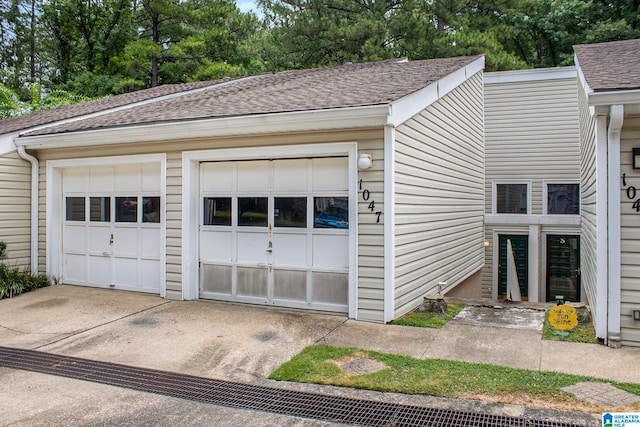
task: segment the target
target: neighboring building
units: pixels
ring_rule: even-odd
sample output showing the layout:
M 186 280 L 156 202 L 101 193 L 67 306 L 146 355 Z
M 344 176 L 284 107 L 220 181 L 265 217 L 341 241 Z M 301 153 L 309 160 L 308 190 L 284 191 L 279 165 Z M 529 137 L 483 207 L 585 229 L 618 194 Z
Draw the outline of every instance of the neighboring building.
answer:
M 613 346 L 621 344 L 640 346 L 640 192 L 640 84 L 640 39 L 596 44 L 575 46 L 579 86 L 581 160 L 581 232 L 582 274 L 585 293 L 593 312 L 597 335 Z
M 63 283 L 148 292 L 175 299 L 204 298 L 339 312 L 361 320 L 387 322 L 417 307 L 425 294 L 452 291 L 463 295 L 480 288 L 480 273 L 484 260 L 483 236 L 484 198 L 483 58 L 478 56 L 420 61 L 388 61 L 268 74 L 218 82 L 143 99 L 112 97 L 111 107 L 41 123 L 29 121 L 36 115 L 0 122 L 0 131 L 26 157 L 30 152 L 39 178 L 32 182 L 39 196 L 31 206 L 38 209 L 39 224 L 31 224 L 31 235 L 40 237 L 31 247 L 38 251 L 39 270 L 59 278 Z M 13 154 L 4 154 L 28 170 L 28 165 Z
M 584 301 L 580 271 L 580 172 L 579 127 L 576 70 L 572 67 L 485 73 L 485 150 L 486 154 L 485 193 L 485 239 L 488 244 L 485 254 L 482 293 L 483 298 L 505 299 L 507 286 L 507 240 L 511 240 L 522 298 L 531 301 L 555 301 L 559 295 L 567 301 Z

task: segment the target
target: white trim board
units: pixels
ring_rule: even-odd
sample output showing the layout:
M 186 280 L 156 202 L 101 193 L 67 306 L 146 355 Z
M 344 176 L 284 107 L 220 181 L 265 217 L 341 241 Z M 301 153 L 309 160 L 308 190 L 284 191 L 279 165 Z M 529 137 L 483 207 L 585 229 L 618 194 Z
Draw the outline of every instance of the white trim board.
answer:
M 573 66 L 568 67 L 564 67 L 546 68 L 526 70 L 503 71 L 495 72 L 488 72 L 484 74 L 484 80 L 485 84 L 509 83 L 564 79 L 575 79 L 577 76 L 577 69 Z
M 155 142 L 173 140 L 197 139 L 239 135 L 261 135 L 273 133 L 316 131 L 381 127 L 386 124 L 389 111 L 389 105 L 377 105 L 379 106 L 360 107 L 258 115 L 144 124 L 132 126 L 118 127 L 39 136 L 25 136 L 18 139 L 16 143 L 28 149 L 47 149 L 80 147 L 132 143 Z
M 17 133 L 13 133 L 15 134 L 11 134 L 0 136 L 0 156 L 16 151 L 18 149 L 14 143 L 14 139 L 17 135 Z
M 384 285 L 384 308 L 383 321 L 386 323 L 395 319 L 395 267 L 396 263 L 395 254 L 395 151 L 395 128 L 391 126 L 386 126 L 384 134 Z

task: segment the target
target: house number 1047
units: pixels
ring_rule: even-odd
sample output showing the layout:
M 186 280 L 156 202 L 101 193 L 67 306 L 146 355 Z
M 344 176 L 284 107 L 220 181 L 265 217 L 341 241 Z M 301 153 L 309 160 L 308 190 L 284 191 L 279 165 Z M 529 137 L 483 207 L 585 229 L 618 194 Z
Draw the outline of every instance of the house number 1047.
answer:
M 382 212 L 383 211 L 376 211 L 375 209 L 376 205 L 375 204 L 375 200 L 371 200 L 368 205 L 368 209 L 376 215 L 376 223 L 380 223 L 380 219 Z M 362 197 L 364 201 L 369 201 L 371 194 L 370 196 L 370 192 L 367 188 L 363 189 L 363 181 L 364 180 L 360 179 L 359 184 L 359 189 L 361 192 Z

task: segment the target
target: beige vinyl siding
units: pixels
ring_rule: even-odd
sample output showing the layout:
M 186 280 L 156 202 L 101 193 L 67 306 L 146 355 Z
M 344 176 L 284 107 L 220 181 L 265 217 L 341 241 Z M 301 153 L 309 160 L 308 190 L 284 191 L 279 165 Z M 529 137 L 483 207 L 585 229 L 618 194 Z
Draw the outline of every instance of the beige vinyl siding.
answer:
M 373 164 L 369 170 L 358 170 L 358 179 L 359 183 L 358 192 L 358 273 L 357 318 L 361 320 L 379 322 L 384 322 L 384 229 L 385 217 L 381 214 L 379 224 L 375 212 L 379 211 L 384 212 L 384 139 L 380 130 L 380 138 L 362 140 L 358 142 L 358 154 L 364 153 L 372 155 Z M 362 195 L 364 190 L 369 190 L 369 199 L 365 201 Z M 371 202 L 375 203 L 374 212 L 368 208 Z
M 621 329 L 621 339 L 623 345 L 632 346 L 640 346 L 640 321 L 634 321 L 632 317 L 632 310 L 640 310 L 640 213 L 633 206 L 634 202 L 640 199 L 640 170 L 632 169 L 632 147 L 640 147 L 640 117 L 625 117 L 621 137 L 621 172 L 626 174 L 627 188 L 632 186 L 637 190 L 634 199 L 629 199 L 627 191 L 623 189 L 621 195 Z
M 596 170 L 596 149 L 595 120 L 590 114 L 586 95 L 582 87 L 578 87 L 579 101 L 580 131 L 581 184 L 581 283 L 592 313 L 594 317 L 598 314 L 597 305 L 598 301 L 597 294 L 597 240 L 596 217 L 596 197 L 597 193 Z
M 246 147 L 340 142 L 358 142 L 358 150 L 375 155 L 373 168 L 360 174 L 364 181 L 370 181 L 370 192 L 382 209 L 383 189 L 383 149 L 383 129 L 337 132 L 326 132 L 285 135 L 275 135 L 259 137 L 223 138 L 213 140 L 181 141 L 158 143 L 133 144 L 87 148 L 80 151 L 76 149 L 64 149 L 41 151 L 38 156 L 41 160 L 40 176 L 40 267 L 43 272 L 46 264 L 45 240 L 46 236 L 45 220 L 46 200 L 46 161 L 59 159 L 165 153 L 167 157 L 166 280 L 167 298 L 181 298 L 182 287 L 182 151 Z M 359 289 L 358 294 L 360 307 L 359 318 L 367 320 L 383 321 L 383 232 L 381 224 L 373 224 L 371 215 L 365 214 L 368 203 L 359 205 L 361 226 L 359 228 L 359 260 L 362 266 L 359 270 Z
M 447 282 L 446 292 L 480 269 L 484 262 L 483 237 L 483 225 L 484 205 L 483 90 L 482 73 L 478 73 L 454 90 L 396 129 L 395 224 L 395 316 L 399 317 L 419 305 L 424 294 L 435 293 L 439 282 Z
M 8 265 L 23 268 L 30 268 L 30 211 L 31 167 L 30 163 L 20 158 L 17 153 L 13 152 L 0 156 L 0 241 L 7 243 L 7 259 L 3 262 Z
M 486 164 L 485 207 L 487 215 L 493 213 L 492 193 L 494 181 L 518 181 L 530 184 L 530 215 L 543 215 L 544 181 L 578 182 L 580 178 L 579 125 L 576 78 L 551 78 L 544 80 L 486 83 L 485 88 L 485 145 Z M 523 214 L 522 225 L 504 225 L 494 224 L 485 226 L 485 239 L 493 244 L 485 250 L 486 257 L 482 277 L 482 297 L 493 298 L 494 265 L 494 232 L 529 234 L 529 224 Z M 542 265 L 529 266 L 538 270 L 539 288 L 544 290 L 545 282 L 544 269 Z M 543 236 L 539 235 L 539 260 L 544 260 L 542 252 Z M 537 228 L 538 232 L 554 232 L 553 228 Z M 565 226 L 558 230 L 570 231 L 571 227 Z M 577 235 L 580 227 L 574 227 Z

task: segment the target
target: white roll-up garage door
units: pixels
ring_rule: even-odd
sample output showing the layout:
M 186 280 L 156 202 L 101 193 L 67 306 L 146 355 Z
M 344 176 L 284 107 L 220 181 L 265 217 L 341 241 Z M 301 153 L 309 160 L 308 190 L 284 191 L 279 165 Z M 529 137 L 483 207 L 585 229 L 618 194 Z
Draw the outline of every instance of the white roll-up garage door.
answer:
M 162 210 L 160 168 L 160 163 L 149 163 L 108 167 L 65 168 L 62 172 L 62 204 L 63 209 L 62 242 L 63 261 L 61 279 L 63 283 L 155 293 L 161 293 L 161 214 Z
M 349 264 L 348 166 L 347 157 L 327 157 L 323 158 L 209 162 L 200 164 L 200 234 L 199 238 L 200 274 L 200 297 L 214 299 L 341 312 L 348 312 Z

